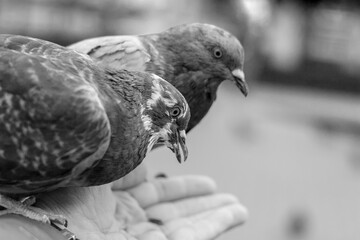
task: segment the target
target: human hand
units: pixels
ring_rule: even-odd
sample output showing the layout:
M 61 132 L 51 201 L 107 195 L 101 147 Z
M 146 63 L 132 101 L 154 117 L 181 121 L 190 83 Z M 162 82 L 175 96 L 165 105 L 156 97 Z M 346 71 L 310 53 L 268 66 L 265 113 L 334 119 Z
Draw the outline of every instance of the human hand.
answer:
M 215 193 L 216 189 L 215 183 L 210 178 L 199 176 L 183 176 L 167 178 L 157 178 L 146 182 L 146 165 L 142 165 L 125 177 L 111 184 L 94 187 L 78 188 L 69 188 L 59 189 L 53 192 L 39 195 L 36 206 L 65 216 L 69 222 L 68 229 L 80 239 L 89 239 L 93 240 L 104 239 L 108 240 L 117 239 L 137 239 L 141 240 L 160 239 L 197 239 L 201 240 L 212 239 L 229 229 L 243 223 L 247 217 L 246 209 L 238 203 L 237 199 L 232 195 Z M 38 239 L 64 239 L 56 230 L 46 225 L 29 220 L 20 216 L 8 215 L 0 218 L 0 226 L 5 226 L 0 229 L 0 236 L 17 239 L 34 239 L 34 235 Z

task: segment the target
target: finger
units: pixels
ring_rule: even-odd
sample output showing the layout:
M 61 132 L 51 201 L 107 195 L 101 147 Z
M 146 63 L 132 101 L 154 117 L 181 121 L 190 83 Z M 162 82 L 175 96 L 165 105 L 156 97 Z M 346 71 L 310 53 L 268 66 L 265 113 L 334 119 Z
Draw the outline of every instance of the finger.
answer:
M 216 185 L 214 181 L 210 178 L 203 176 L 183 176 L 179 177 L 165 178 L 160 178 L 147 182 L 145 182 L 135 187 L 127 190 L 139 202 L 140 206 L 144 208 L 161 202 L 178 200 L 179 199 L 198 196 L 214 193 L 216 189 Z
M 161 220 L 162 222 L 166 222 L 175 219 L 182 218 L 195 215 L 196 214 L 225 206 L 230 204 L 239 203 L 236 197 L 232 195 L 228 194 L 214 194 L 210 195 L 190 198 L 176 201 L 157 204 L 150 207 L 146 209 L 146 213 L 148 218 Z
M 167 240 L 167 238 L 165 234 L 155 225 L 148 222 L 143 222 L 138 224 L 134 225 L 128 227 L 127 232 L 132 236 L 139 240 Z
M 147 168 L 146 164 L 143 163 L 141 164 L 131 172 L 122 178 L 112 183 L 112 189 L 113 191 L 120 190 L 125 190 L 129 188 L 134 187 L 146 181 L 147 175 Z
M 213 239 L 223 233 L 234 227 L 244 223 L 247 219 L 248 215 L 247 211 L 245 207 L 239 204 L 233 204 L 231 205 L 225 206 L 219 209 L 207 211 L 193 216 L 189 218 L 185 218 L 171 221 L 164 226 L 163 225 L 163 229 L 168 238 L 172 240 L 190 239 L 202 240 L 206 240 Z
M 139 240 L 168 240 L 167 238 L 162 232 L 158 231 L 149 231 L 151 232 L 147 232 L 139 236 L 138 237 Z

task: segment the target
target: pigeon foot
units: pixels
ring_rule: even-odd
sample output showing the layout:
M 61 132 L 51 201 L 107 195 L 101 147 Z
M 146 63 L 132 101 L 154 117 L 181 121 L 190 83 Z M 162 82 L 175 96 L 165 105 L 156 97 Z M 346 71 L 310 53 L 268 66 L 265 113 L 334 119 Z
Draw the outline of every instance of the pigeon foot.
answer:
M 56 223 L 61 225 L 67 228 L 67 221 L 64 216 L 51 213 L 39 208 L 32 206 L 35 202 L 35 197 L 31 196 L 23 199 L 21 201 L 17 201 L 13 199 L 2 194 L 0 194 L 0 205 L 6 209 L 0 211 L 0 216 L 8 214 L 14 214 L 21 215 L 28 218 L 47 224 Z

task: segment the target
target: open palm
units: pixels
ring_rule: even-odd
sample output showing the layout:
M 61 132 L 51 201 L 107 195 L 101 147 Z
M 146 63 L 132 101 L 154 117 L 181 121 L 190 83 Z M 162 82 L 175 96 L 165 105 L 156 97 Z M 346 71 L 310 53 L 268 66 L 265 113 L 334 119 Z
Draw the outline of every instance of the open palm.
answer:
M 64 215 L 69 221 L 68 229 L 80 239 L 100 240 L 141 239 L 147 240 L 154 239 L 169 239 L 173 240 L 194 239 L 212 239 L 229 229 L 242 223 L 246 220 L 247 214 L 246 210 L 233 195 L 215 193 L 216 187 L 211 179 L 201 176 L 183 176 L 168 178 L 157 178 L 146 181 L 146 165 L 142 165 L 122 179 L 110 184 L 95 187 L 79 188 L 66 188 L 37 196 L 36 206 L 49 210 L 55 213 Z M 8 238 L 23 239 L 64 239 L 59 232 L 53 228 L 24 218 L 20 216 L 7 215 L 0 218 L 0 225 L 5 227 L 0 228 L 0 235 Z

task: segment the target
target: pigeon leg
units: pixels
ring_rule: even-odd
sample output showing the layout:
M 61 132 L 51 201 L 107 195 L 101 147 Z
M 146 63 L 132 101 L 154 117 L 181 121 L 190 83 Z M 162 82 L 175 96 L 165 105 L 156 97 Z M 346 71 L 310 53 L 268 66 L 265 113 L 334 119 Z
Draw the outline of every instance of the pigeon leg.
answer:
M 50 224 L 53 222 L 63 225 L 65 227 L 67 227 L 67 222 L 66 218 L 60 215 L 53 214 L 39 208 L 31 206 L 35 201 L 35 197 L 32 196 L 28 198 L 25 198 L 21 201 L 17 201 L 2 194 L 0 194 L 0 206 L 4 206 L 5 210 L 0 210 L 0 215 L 13 214 L 17 214 L 46 224 Z

